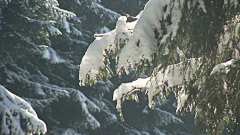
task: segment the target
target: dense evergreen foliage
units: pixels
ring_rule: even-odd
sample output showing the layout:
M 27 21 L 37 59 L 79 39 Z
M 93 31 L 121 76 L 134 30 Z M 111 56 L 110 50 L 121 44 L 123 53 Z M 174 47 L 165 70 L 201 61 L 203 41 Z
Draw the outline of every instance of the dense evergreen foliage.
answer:
M 62 134 L 157 134 L 165 133 L 180 134 L 187 134 L 194 131 L 192 116 L 186 117 L 175 116 L 175 100 L 173 96 L 165 100 L 159 99 L 154 111 L 147 107 L 147 98 L 143 95 L 140 96 L 141 103 L 138 104 L 131 102 L 124 107 L 124 113 L 130 114 L 125 119 L 125 123 L 120 122 L 115 108 L 115 104 L 112 100 L 112 94 L 114 89 L 118 87 L 121 83 L 131 81 L 137 78 L 133 72 L 130 77 L 125 75 L 121 79 L 114 77 L 107 82 L 100 81 L 95 85 L 91 87 L 79 87 L 78 82 L 78 78 L 79 64 L 89 44 L 94 39 L 93 35 L 96 33 L 108 32 L 108 28 L 114 27 L 116 21 L 122 12 L 120 10 L 131 15 L 136 15 L 138 11 L 142 10 L 147 0 L 140 1 L 136 0 L 127 2 L 124 0 L 115 3 L 111 0 L 102 0 L 101 2 L 96 0 L 73 0 L 69 1 L 63 0 L 0 0 L 0 85 L 6 87 L 0 91 L 7 89 L 17 95 L 29 103 L 37 113 L 38 117 L 46 123 L 48 130 L 46 134 L 51 134 L 55 135 Z M 13 108 L 6 108 L 10 110 L 14 119 L 19 122 L 14 111 L 18 112 L 18 109 L 28 112 L 30 110 L 20 106 Z M 26 126 L 26 121 L 19 121 L 23 126 L 17 126 L 26 133 L 35 132 Z M 0 95 L 0 104 L 6 104 L 4 97 L 9 97 L 4 95 Z M 6 117 L 0 114 L 0 123 L 5 122 Z M 2 126 L 0 126 L 0 133 L 4 133 Z M 19 134 L 14 131 L 10 134 Z M 1 106 L 0 112 L 4 111 Z
M 162 97 L 166 97 L 172 90 L 178 100 L 178 112 L 190 111 L 195 114 L 195 118 L 198 123 L 205 128 L 208 134 L 222 134 L 225 132 L 239 133 L 240 111 L 240 93 L 239 86 L 240 82 L 239 69 L 239 62 L 240 58 L 239 53 L 240 46 L 239 33 L 239 18 L 240 8 L 238 0 L 226 0 L 222 1 L 216 0 L 180 0 L 164 1 L 150 0 L 148 7 L 143 12 L 143 14 L 134 28 L 133 33 L 129 38 L 118 35 L 132 32 L 124 30 L 131 24 L 121 24 L 122 29 L 121 33 L 113 32 L 105 35 L 99 43 L 108 43 L 112 46 L 105 46 L 109 52 L 114 51 L 115 46 L 124 45 L 113 56 L 116 56 L 116 73 L 120 75 L 124 71 L 129 74 L 129 66 L 137 73 L 152 73 L 151 77 L 146 79 L 150 81 L 150 84 L 140 79 L 131 83 L 123 84 L 115 90 L 113 99 L 117 101 L 117 108 L 122 116 L 122 105 L 125 99 L 133 99 L 138 101 L 137 93 L 141 91 L 140 89 L 145 88 L 149 97 L 149 106 L 154 108 L 154 103 L 152 99 L 159 92 Z M 103 75 L 108 76 L 105 72 L 102 65 L 97 65 L 93 71 L 90 68 L 84 80 L 85 73 L 80 73 L 80 85 L 85 84 L 91 84 Z M 128 41 L 126 42 L 111 42 L 114 40 L 108 40 L 111 36 L 119 41 Z M 87 60 L 80 65 L 84 68 L 84 64 L 88 65 Z M 103 57 L 108 56 L 107 53 L 103 53 Z M 107 67 L 111 64 L 103 64 Z M 89 58 L 86 52 L 86 58 Z M 144 82 L 145 86 L 140 83 Z M 97 40 L 93 44 L 97 44 Z

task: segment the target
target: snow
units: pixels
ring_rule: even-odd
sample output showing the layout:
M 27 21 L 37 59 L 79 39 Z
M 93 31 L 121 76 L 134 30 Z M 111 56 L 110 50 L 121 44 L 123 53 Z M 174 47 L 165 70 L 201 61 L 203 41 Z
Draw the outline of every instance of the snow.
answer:
M 233 5 L 234 5 L 235 9 L 237 7 L 239 2 L 237 1 L 239 0 L 230 0 L 230 4 Z
M 51 59 L 50 63 L 55 63 L 53 64 L 60 63 L 64 62 L 64 60 L 59 57 L 61 56 L 58 56 L 56 52 L 54 52 L 56 51 L 51 48 L 49 48 L 51 53 Z
M 21 68 L 16 65 L 11 65 L 10 68 L 4 68 L 4 71 L 7 76 L 6 77 L 9 83 L 20 83 L 27 87 L 30 87 L 30 93 L 34 94 L 37 99 L 25 98 L 27 97 L 23 98 L 30 103 L 33 107 L 38 109 L 39 111 L 43 111 L 43 109 L 53 102 L 53 101 L 58 102 L 60 98 L 64 97 L 67 98 L 69 97 L 69 92 L 55 85 L 51 85 L 47 83 L 44 83 L 49 81 L 49 79 L 40 72 L 38 72 L 38 75 L 34 74 L 31 74 L 25 70 Z M 35 80 L 33 81 L 30 80 Z
M 111 81 L 109 79 L 107 82 L 103 81 L 97 81 L 97 84 L 93 86 L 94 89 L 98 89 L 103 91 L 103 90 L 107 92 L 109 92 L 111 87 L 112 89 L 113 87 L 113 85 Z
M 158 128 L 154 127 L 153 132 L 157 135 L 165 135 L 165 133 L 161 132 Z
M 238 6 L 239 2 L 238 0 L 224 0 L 224 7 L 227 7 L 228 4 L 232 5 L 236 8 Z
M 110 32 L 110 29 L 107 27 L 105 26 L 100 29 L 100 33 L 105 33 Z
M 199 9 L 202 9 L 203 11 L 203 12 L 207 13 L 207 11 L 205 7 L 205 4 L 203 0 L 198 0 L 199 5 Z
M 44 49 L 42 54 L 42 58 L 45 59 L 50 60 L 51 59 L 51 55 L 49 49 Z
M 240 60 L 240 57 L 236 57 L 238 58 L 232 59 L 230 60 L 219 64 L 215 65 L 211 73 L 209 74 L 211 75 L 217 73 L 217 72 L 220 73 L 224 70 L 226 74 L 228 71 L 226 68 L 230 66 L 235 67 L 235 63 Z
M 167 41 L 169 38 L 173 41 L 176 36 L 182 16 L 182 9 L 186 1 L 183 0 L 179 1 L 168 1 L 150 0 L 146 5 L 142 14 L 135 27 L 134 26 L 133 34 L 130 38 L 129 41 L 122 50 L 119 56 L 119 59 L 117 71 L 119 74 L 123 67 L 127 73 L 129 73 L 128 68 L 130 64 L 132 69 L 134 69 L 139 65 L 143 64 L 146 62 L 150 63 L 153 59 L 153 55 L 157 50 L 157 39 L 155 39 L 155 32 L 157 31 L 159 34 L 158 38 L 160 39 L 160 45 L 162 45 L 167 44 Z M 192 1 L 192 7 L 194 7 L 197 3 L 199 8 L 198 12 L 207 12 L 205 8 L 205 4 L 203 0 Z M 163 50 L 162 54 L 168 55 L 169 51 L 168 46 L 166 45 L 165 49 Z M 169 15 L 171 15 L 171 24 L 166 23 L 167 17 Z M 167 33 L 164 35 L 162 29 L 166 29 Z M 187 3 L 189 10 L 191 2 Z M 163 21 L 163 25 L 160 24 L 162 20 Z M 166 6 L 166 11 L 163 10 Z
M 28 103 L 24 100 L 16 95 L 15 95 L 9 91 L 4 87 L 0 84 L 0 97 L 1 101 L 0 104 L 1 108 L 0 111 L 2 119 L 1 126 L 2 128 L 0 133 L 3 134 L 16 134 L 23 135 L 26 133 L 35 133 L 39 134 L 42 133 L 46 133 L 47 129 L 46 125 L 43 121 L 39 119 L 36 113 L 29 103 Z M 22 121 L 26 121 L 27 122 L 29 126 L 25 127 L 28 129 L 22 129 L 23 125 L 21 124 L 25 123 Z
M 134 26 L 133 34 L 130 38 L 128 43 L 126 45 L 122 50 L 119 56 L 119 59 L 117 71 L 120 72 L 123 66 L 127 74 L 128 72 L 129 74 L 128 67 L 130 63 L 132 69 L 136 68 L 135 67 L 135 65 L 141 64 L 142 61 L 147 61 L 151 64 L 153 53 L 157 51 L 157 41 L 155 38 L 155 34 L 154 32 L 156 29 L 159 34 L 159 37 L 163 37 L 161 41 L 159 42 L 162 44 L 166 43 L 166 40 L 172 33 L 171 40 L 173 40 L 177 33 L 179 23 L 180 23 L 182 15 L 181 14 L 181 8 L 183 8 L 183 0 L 179 5 L 178 1 L 175 1 L 175 3 L 170 2 L 172 1 L 168 1 L 150 0 L 146 5 L 142 14 L 135 27 Z M 168 14 L 172 14 L 171 19 L 172 24 L 170 25 L 164 24 L 167 29 L 167 34 L 163 35 L 162 34 L 161 26 L 159 22 L 166 18 Z M 165 6 L 167 6 L 167 8 L 166 12 L 162 11 Z M 166 51 L 164 53 L 168 54 L 168 50 L 166 47 Z M 130 50 L 132 51 L 127 51 Z
M 188 96 L 188 94 L 187 94 L 184 86 L 184 84 L 179 92 L 178 90 L 177 104 L 177 108 L 176 112 L 179 112 L 184 106 L 187 100 Z
M 164 82 L 167 82 L 168 86 L 171 87 L 179 84 L 182 83 L 183 79 L 187 81 L 191 80 L 193 78 L 193 74 L 197 69 L 199 65 L 199 59 L 192 58 L 188 60 L 185 62 L 187 63 L 183 62 L 176 64 L 167 66 L 166 69 L 162 69 L 157 73 L 156 77 L 158 81 L 157 80 L 158 85 L 163 85 Z M 183 73 L 182 75 L 181 70 L 185 67 L 186 69 L 186 73 Z
M 66 128 L 62 128 L 54 127 L 54 128 L 51 132 L 50 130 L 50 134 L 55 135 L 85 135 L 81 133 L 79 133 L 76 131 L 70 128 L 64 129 Z
M 184 81 L 188 81 L 192 79 L 193 79 L 195 71 L 196 71 L 200 64 L 200 58 L 198 59 L 193 58 L 186 61 L 187 62 L 183 62 L 176 64 L 167 66 L 165 69 L 161 69 L 160 71 L 156 71 L 157 73 L 154 72 L 151 77 L 145 78 L 140 78 L 135 81 L 127 83 L 122 83 L 114 92 L 113 97 L 113 101 L 117 101 L 116 109 L 117 108 L 121 112 L 121 108 L 122 102 L 132 96 L 133 96 L 133 99 L 138 100 L 137 95 L 137 93 L 141 91 L 141 89 L 146 88 L 147 94 L 148 94 L 149 106 L 150 108 L 154 108 L 155 104 L 154 100 L 153 99 L 156 95 L 162 92 L 162 88 L 164 88 L 167 84 L 167 87 L 171 87 L 175 86 L 182 85 Z M 182 107 L 185 102 L 187 95 L 186 95 L 184 90 L 182 90 L 178 95 L 178 106 L 177 110 L 179 110 L 181 106 Z M 184 67 L 186 67 L 186 73 L 181 73 L 181 72 Z
M 91 6 L 92 10 L 96 13 L 95 14 L 99 15 L 101 19 L 102 19 L 104 15 L 107 15 L 110 20 L 113 21 L 117 19 L 120 15 L 117 13 L 111 10 L 104 7 L 100 4 L 98 3 L 94 3 L 92 7 Z
M 154 53 L 158 51 L 157 47 L 161 46 L 165 47 L 162 52 L 157 52 L 159 53 L 165 55 L 169 55 L 168 42 L 170 40 L 174 40 L 177 36 L 182 17 L 182 9 L 186 2 L 188 9 L 196 8 L 200 12 L 207 13 L 204 0 L 194 0 L 190 1 L 180 0 L 171 1 L 165 0 L 150 0 L 146 5 L 143 12 L 140 13 L 136 21 L 129 23 L 126 16 L 120 16 L 116 24 L 116 29 L 103 34 L 96 34 L 96 38 L 92 44 L 89 47 L 84 56 L 80 65 L 79 78 L 81 87 L 90 82 L 91 80 L 97 82 L 97 78 L 98 76 L 102 77 L 101 72 L 103 69 L 107 70 L 109 75 L 108 65 L 103 62 L 109 62 L 105 50 L 109 53 L 116 54 L 117 72 L 120 76 L 123 68 L 128 75 L 130 73 L 129 69 L 137 69 L 141 65 L 147 65 L 152 63 Z M 137 79 L 136 81 L 121 84 L 113 93 L 113 100 L 117 102 L 116 108 L 120 113 L 121 118 L 122 116 L 122 103 L 127 99 L 132 99 L 138 101 L 138 93 L 145 89 L 148 96 L 149 103 L 148 104 L 150 108 L 154 108 L 155 105 L 154 98 L 157 94 L 162 94 L 164 88 L 168 87 L 169 88 L 176 86 L 182 88 L 176 92 L 177 102 L 177 111 L 181 110 L 187 102 L 188 94 L 184 84 L 195 78 L 194 77 L 195 73 L 201 65 L 201 58 L 191 58 L 177 64 L 169 65 L 161 69 L 155 68 L 151 77 Z M 226 73 L 228 71 L 227 66 L 234 66 L 234 63 L 240 59 L 236 51 L 236 58 L 219 64 L 214 67 L 210 75 L 220 72 L 224 68 Z M 223 45 L 228 45 L 231 38 L 228 32 L 224 32 L 220 44 Z M 180 49 L 176 47 L 177 53 L 181 56 L 185 55 Z M 238 1 L 231 0 L 229 4 L 236 4 Z M 170 21 L 166 18 L 170 15 Z M 162 29 L 166 29 L 166 33 L 164 33 Z M 225 0 L 224 3 L 226 4 L 229 2 Z M 206 80 L 203 76 L 201 80 Z M 142 112 L 147 113 L 145 109 Z M 156 40 L 156 36 L 156 32 L 158 36 Z M 199 88 L 203 86 L 200 84 Z M 186 71 L 183 74 L 182 71 Z
M 128 39 L 130 35 L 129 34 L 128 27 L 126 22 L 127 18 L 124 16 L 123 16 L 119 18 L 116 24 L 116 29 L 107 33 L 101 35 L 104 35 L 101 37 L 96 37 L 96 38 L 91 45 L 90 45 L 85 54 L 80 65 L 79 77 L 80 83 L 78 83 L 82 86 L 84 86 L 88 81 L 86 76 L 88 76 L 90 80 L 96 80 L 96 76 L 100 73 L 99 71 L 100 69 L 104 69 L 106 68 L 104 63 L 106 59 L 104 58 L 106 57 L 105 50 L 112 51 L 112 53 L 114 53 L 118 50 L 120 49 L 121 43 L 121 42 L 125 42 Z M 115 35 L 117 34 L 118 36 Z M 122 40 L 117 40 L 120 39 Z
M 98 98 L 92 98 L 93 102 L 101 108 L 101 111 L 102 115 L 101 115 L 104 120 L 104 123 L 101 123 L 101 127 L 107 127 L 107 126 L 112 124 L 113 123 L 117 122 L 117 116 L 115 114 L 111 113 L 110 109 L 109 108 L 106 104 L 106 103 L 108 104 L 112 104 L 111 102 L 107 100 L 100 97 L 101 98 L 96 97 Z
M 93 43 L 90 45 L 82 59 L 80 66 L 79 76 L 80 84 L 80 85 L 84 86 L 84 84 L 88 81 L 86 78 L 87 75 L 89 75 L 89 77 L 92 81 L 93 80 L 95 79 L 97 74 L 99 74 L 99 69 L 103 68 L 105 67 L 104 62 L 104 58 L 103 54 L 105 49 L 109 50 L 111 46 L 114 46 L 114 44 L 115 30 L 105 34 L 104 37 L 95 39 Z
M 121 84 L 114 92 L 113 97 L 113 101 L 117 101 L 117 103 L 116 107 L 120 112 L 121 114 L 122 103 L 127 99 L 132 96 L 137 100 L 137 93 L 141 91 L 141 89 L 146 88 L 147 94 L 148 94 L 149 106 L 150 108 L 154 108 L 155 104 L 154 100 L 153 99 L 156 95 L 160 93 L 161 94 L 163 88 L 167 86 L 167 87 L 180 86 L 181 90 L 178 91 L 177 96 L 177 108 L 176 112 L 177 112 L 182 109 L 182 108 L 186 102 L 188 97 L 188 94 L 185 89 L 184 82 L 188 82 L 193 79 L 194 79 L 194 76 L 195 72 L 201 64 L 201 58 L 195 59 L 197 58 L 191 58 L 185 62 L 177 63 L 179 64 L 170 65 L 165 68 L 164 68 L 159 71 L 156 72 L 158 73 L 153 72 L 152 76 L 147 78 L 140 78 L 135 81 Z M 228 70 L 227 67 L 231 66 L 233 67 L 236 62 L 240 60 L 240 57 L 237 57 L 237 58 L 218 64 L 214 67 L 210 75 L 214 74 L 223 70 L 224 70 L 226 74 Z M 180 73 L 185 66 L 185 73 Z M 142 112 L 147 113 L 145 109 Z M 201 87 L 200 85 L 199 83 L 199 87 Z
M 77 36 L 82 36 L 84 34 L 82 32 L 77 29 L 73 27 L 71 27 L 72 31 L 73 34 Z
M 181 20 L 180 20 L 182 16 L 181 7 L 179 7 L 178 2 L 179 1 L 175 1 L 172 11 L 171 21 L 173 24 L 171 26 L 172 31 L 172 35 L 171 40 L 173 40 L 177 33 L 177 31 L 179 27 L 179 25 L 178 25 Z
M 63 17 L 62 20 L 62 27 L 67 31 L 65 32 L 70 33 L 71 32 L 70 28 L 69 23 L 66 19 L 66 17 Z
M 155 108 L 157 109 L 153 109 L 159 113 L 157 114 L 164 116 L 160 118 L 163 118 L 159 120 L 161 121 L 160 124 L 163 125 L 168 125 L 168 124 L 173 122 L 174 123 L 185 123 L 179 118 L 178 118 L 170 113 L 164 110 L 162 110 L 158 108 Z
M 223 42 L 222 40 L 223 45 L 227 45 L 229 43 L 230 39 L 230 33 L 226 31 L 224 34 L 223 39 L 222 38 Z
M 57 5 L 52 5 L 51 8 L 52 10 L 58 13 L 59 16 L 60 14 L 60 18 L 65 17 L 72 17 L 77 16 L 75 14 L 66 10 L 62 9 L 56 6 L 59 6 Z
M 55 21 L 47 21 L 37 20 L 30 18 L 26 17 L 29 21 L 29 22 L 41 24 L 39 25 L 43 26 L 52 25 L 56 23 Z
M 128 40 L 131 35 L 133 29 L 138 21 L 138 20 L 131 22 L 126 22 L 127 20 L 128 19 L 124 16 L 120 16 L 116 24 L 116 29 L 113 30 L 103 34 L 96 34 L 94 35 L 96 39 L 91 43 L 84 56 L 81 62 L 80 66 L 79 75 L 80 85 L 83 86 L 88 83 L 89 83 L 87 78 L 88 76 L 90 80 L 96 80 L 96 76 L 100 74 L 99 71 L 101 69 L 106 69 L 105 64 L 104 66 L 105 56 L 106 55 L 105 50 L 114 53 L 118 55 L 118 51 L 119 51 L 121 46 L 122 48 Z M 140 18 L 143 12 L 140 12 L 136 17 L 136 18 Z
M 42 58 L 45 59 L 50 60 L 50 63 L 54 64 L 63 63 L 65 60 L 61 58 L 60 57 L 57 53 L 53 48 L 48 47 L 44 49 L 43 48 L 42 54 Z
M 148 107 L 147 105 L 142 111 L 143 114 L 149 114 Z
M 121 100 L 124 95 L 126 96 L 129 93 L 134 89 L 140 89 L 145 87 L 150 78 L 150 77 L 146 78 L 140 78 L 135 81 L 131 82 L 131 84 L 129 83 L 123 83 L 118 87 L 119 88 L 115 90 L 113 96 L 113 101 Z
M 41 52 L 39 51 L 41 50 L 37 48 L 34 42 L 31 41 L 26 37 L 16 31 L 12 32 L 14 33 L 14 35 L 18 36 L 20 39 L 28 43 L 28 44 L 33 46 L 36 50 L 37 51 Z
M 49 31 L 52 35 L 62 35 L 62 34 L 59 29 L 51 25 L 50 25 L 47 27 Z
M 76 102 L 82 110 L 82 113 L 84 113 L 79 115 L 84 115 L 84 120 L 82 120 L 80 124 L 82 129 L 96 129 L 100 127 L 100 122 L 90 113 L 100 112 L 100 108 L 93 102 L 87 98 L 84 94 L 79 91 L 75 89 L 69 88 L 65 88 L 69 93 L 72 100 Z M 82 116 L 78 116 L 80 117 Z
M 80 44 L 86 46 L 90 45 L 86 42 L 82 41 L 81 41 L 77 39 L 73 39 L 71 40 L 73 43 Z
M 121 32 L 128 32 L 128 28 L 126 22 L 127 24 L 127 17 L 126 16 L 123 16 L 119 17 L 119 18 L 116 24 L 116 34 L 119 34 Z
M 82 121 L 79 121 L 79 126 L 83 129 L 95 129 L 100 127 L 100 122 L 90 113 L 99 113 L 100 111 L 100 107 L 96 104 L 93 102 L 82 93 L 78 90 L 70 88 L 64 88 L 53 85 L 46 83 L 41 84 L 43 83 L 41 82 L 44 81 L 45 76 L 41 73 L 38 73 L 44 78 L 39 78 L 41 85 L 40 83 L 33 82 L 24 78 L 23 79 L 24 74 L 29 74 L 28 72 L 24 73 L 23 71 L 19 72 L 19 68 L 18 70 L 11 67 L 12 70 L 13 68 L 15 72 L 23 74 L 21 76 L 12 71 L 8 69 L 4 70 L 9 76 L 6 78 L 13 78 L 10 80 L 17 80 L 26 86 L 34 87 L 33 88 L 33 90 L 29 92 L 35 93 L 34 94 L 36 98 L 37 96 L 37 99 L 27 98 L 23 98 L 27 101 L 35 108 L 36 108 L 40 111 L 42 111 L 48 107 L 53 102 L 57 102 L 62 98 L 70 98 L 73 103 L 76 104 L 76 108 L 79 108 L 80 114 L 79 112 L 79 116 L 75 116 L 82 118 L 83 114 L 85 119 L 79 119 Z M 105 84 L 111 86 L 111 83 L 109 82 Z M 109 117 L 110 120 L 111 116 L 108 115 L 105 115 Z M 35 80 L 36 82 L 36 78 L 31 78 Z M 30 76 L 34 77 L 33 75 Z

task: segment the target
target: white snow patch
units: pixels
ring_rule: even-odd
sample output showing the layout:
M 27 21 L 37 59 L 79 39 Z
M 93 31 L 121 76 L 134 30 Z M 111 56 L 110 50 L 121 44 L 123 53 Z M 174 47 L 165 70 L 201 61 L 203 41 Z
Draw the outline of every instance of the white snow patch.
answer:
M 99 73 L 99 70 L 105 68 L 104 59 L 105 61 L 105 50 L 114 52 L 118 50 L 119 50 L 120 44 L 117 39 L 128 39 L 129 35 L 130 36 L 128 31 L 127 22 L 126 23 L 127 18 L 125 16 L 121 16 L 118 20 L 116 24 L 116 30 L 114 30 L 104 34 L 100 34 L 103 36 L 101 37 L 97 37 L 89 47 L 86 52 L 81 62 L 80 67 L 79 75 L 80 85 L 85 85 L 86 81 L 87 82 L 86 78 L 87 74 L 91 80 L 94 80 Z M 116 33 L 118 34 L 116 37 Z
M 229 60 L 229 61 L 218 64 L 215 66 L 210 74 L 211 75 L 218 72 L 219 73 L 223 72 L 222 71 L 222 70 L 227 71 L 229 70 L 223 70 L 227 68 L 226 67 L 230 66 L 235 67 L 235 63 L 239 60 L 240 60 L 240 57 L 237 57 L 237 58 Z
M 29 103 L 28 103 L 24 100 L 16 95 L 7 90 L 6 88 L 1 85 L 0 86 L 0 111 L 2 122 L 0 123 L 1 125 L 1 129 L 0 134 L 16 134 L 23 135 L 27 132 L 28 133 L 35 133 L 39 134 L 42 133 L 46 133 L 47 129 L 46 125 L 43 121 L 39 119 L 36 113 Z M 22 120 L 26 121 L 26 123 L 28 123 L 27 129 L 22 129 Z
M 87 74 L 89 74 L 89 77 L 92 81 L 96 76 L 98 73 L 99 75 L 99 69 L 103 68 L 105 67 L 104 62 L 104 58 L 103 54 L 105 49 L 109 50 L 112 47 L 110 46 L 114 46 L 114 39 L 116 31 L 115 30 L 105 34 L 104 36 L 100 38 L 96 38 L 91 45 L 90 45 L 82 59 L 80 66 L 79 75 L 80 84 L 83 85 L 85 84 L 87 80 L 86 79 Z
M 207 13 L 207 11 L 205 7 L 205 4 L 203 0 L 198 0 L 199 5 L 199 9 L 202 9 L 203 11 L 203 12 Z
M 179 26 L 179 24 L 181 20 L 182 14 L 181 9 L 182 11 L 184 1 L 174 1 L 174 3 L 171 2 L 173 1 L 168 1 L 150 0 L 146 5 L 142 14 L 135 27 L 134 26 L 133 34 L 130 38 L 129 41 L 122 50 L 119 56 L 119 58 L 117 71 L 119 74 L 123 66 L 124 70 L 125 68 L 126 73 L 129 73 L 128 69 L 129 65 L 134 69 L 135 66 L 139 64 L 143 61 L 147 61 L 151 64 L 153 52 L 156 52 L 157 48 L 157 40 L 155 37 L 155 32 L 159 32 L 159 37 L 163 37 L 160 41 L 161 45 L 167 42 L 167 37 L 168 39 L 171 34 L 171 39 L 172 41 L 175 37 L 177 33 Z M 162 32 L 160 22 L 161 20 L 166 19 L 169 14 L 171 14 L 171 20 L 172 24 L 169 25 L 165 24 L 167 31 L 166 35 L 162 35 Z M 167 54 L 169 53 L 169 50 L 166 48 L 164 53 Z M 166 11 L 162 10 L 166 7 L 168 7 Z
M 49 31 L 52 35 L 62 35 L 62 34 L 59 29 L 51 25 L 47 27 Z
M 67 31 L 65 32 L 70 33 L 71 32 L 69 23 L 66 19 L 66 17 L 63 17 L 62 20 L 62 27 Z
M 42 54 L 42 58 L 45 59 L 50 60 L 51 59 L 51 55 L 49 50 L 48 49 L 44 49 Z
M 55 64 L 65 62 L 65 60 L 61 58 L 60 57 L 57 53 L 53 48 L 47 47 L 49 48 L 45 48 L 42 53 L 42 58 L 45 59 L 50 60 L 50 64 L 51 63 Z
M 200 64 L 200 58 L 197 59 L 193 58 L 191 60 L 190 58 L 187 62 L 183 62 L 176 64 L 167 66 L 165 69 L 161 69 L 160 71 L 155 71 L 158 73 L 153 73 L 151 77 L 145 78 L 140 78 L 135 81 L 121 84 L 114 92 L 113 97 L 113 101 L 117 101 L 117 103 L 116 107 L 118 110 L 121 109 L 122 101 L 133 95 L 133 99 L 137 98 L 137 94 L 142 88 L 146 88 L 146 89 L 148 96 L 149 103 L 149 107 L 152 108 L 156 105 L 153 99 L 157 94 L 162 92 L 162 88 L 165 87 L 165 86 L 167 82 L 167 87 L 171 87 L 175 86 L 182 85 L 184 81 L 188 81 L 192 79 L 193 79 L 195 71 L 196 71 Z M 177 110 L 183 105 L 183 101 L 185 101 L 187 95 L 184 90 L 181 90 L 185 92 L 179 92 L 178 97 L 179 95 L 179 99 L 178 106 Z M 181 69 L 186 66 L 186 71 L 185 73 L 181 73 Z
M 103 18 L 104 14 L 105 15 L 112 21 L 116 20 L 120 15 L 117 13 L 111 10 L 106 8 L 100 4 L 99 3 L 95 3 L 92 5 L 92 9 L 95 13 L 96 14 L 100 16 L 100 18 Z
M 230 0 L 230 4 L 233 5 L 234 5 L 235 9 L 237 7 L 239 2 L 237 1 L 239 0 Z

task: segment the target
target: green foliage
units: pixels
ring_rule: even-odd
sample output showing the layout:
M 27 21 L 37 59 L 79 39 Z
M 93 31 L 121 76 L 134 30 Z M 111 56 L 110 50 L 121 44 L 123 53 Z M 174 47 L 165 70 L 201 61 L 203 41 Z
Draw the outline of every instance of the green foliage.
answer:
M 1 37 L 4 44 L 10 44 L 4 42 L 9 40 L 13 37 L 19 39 L 22 43 L 18 42 L 16 46 L 20 47 L 19 44 L 24 44 L 28 47 L 34 48 L 34 50 L 39 51 L 38 47 L 34 45 L 44 44 L 43 45 L 51 46 L 51 42 L 49 39 L 49 35 L 60 34 L 55 26 L 56 23 L 60 21 L 64 17 L 72 17 L 76 15 L 65 10 L 58 8 L 58 0 L 47 1 L 35 0 L 37 1 L 19 0 L 9 1 L 9 2 L 5 1 L 0 3 L 2 21 L 1 23 L 5 25 L 1 25 L 2 29 L 6 33 L 1 33 Z M 17 29 L 21 27 L 21 30 Z
M 239 21 L 240 5 L 233 2 L 214 0 L 204 0 L 204 9 L 199 8 L 200 3 L 188 0 L 183 2 L 182 15 L 177 34 L 172 40 L 170 35 L 164 43 L 159 43 L 165 34 L 167 34 L 167 29 L 162 28 L 163 30 L 163 34 L 160 38 L 158 31 L 154 30 L 156 40 L 158 40 L 157 45 L 157 51 L 152 53 L 153 61 L 151 62 L 144 60 L 137 64 L 132 66 L 137 74 L 142 72 L 150 74 L 155 66 L 157 71 L 170 65 L 176 64 L 180 62 L 186 62 L 185 66 L 181 70 L 181 74 L 187 74 L 186 70 L 189 68 L 188 58 L 199 58 L 199 66 L 197 70 L 194 74 L 194 79 L 188 82 L 183 81 L 184 92 L 188 94 L 187 102 L 180 111 L 190 111 L 195 114 L 195 119 L 200 120 L 199 123 L 205 125 L 207 134 L 221 134 L 230 125 L 233 127 L 231 132 L 236 132 L 239 130 L 240 104 L 240 82 L 239 49 L 240 40 L 239 35 L 239 27 L 240 23 Z M 220 73 L 212 73 L 216 65 L 223 63 L 232 59 L 238 61 L 219 70 Z M 164 21 L 159 21 L 159 25 L 171 24 L 171 14 Z M 170 91 L 166 83 L 166 87 L 163 92 L 163 97 L 167 97 Z M 176 93 L 180 90 L 178 88 L 171 89 Z M 170 53 L 165 54 L 166 48 Z M 174 0 L 170 2 L 173 3 L 178 0 Z M 110 64 L 106 62 L 106 67 Z M 118 54 L 121 51 L 117 51 Z M 113 55 L 110 52 L 109 55 Z
M 235 66 L 230 66 L 221 70 L 221 73 L 210 74 L 215 66 L 220 63 L 239 57 L 239 18 L 240 8 L 238 4 L 236 7 L 232 4 L 224 4 L 223 1 L 213 1 L 204 1 L 207 13 L 201 12 L 197 12 L 196 7 L 188 11 L 186 3 L 184 8 L 182 21 L 176 39 L 168 43 L 170 54 L 167 58 L 163 57 L 159 58 L 162 65 L 169 65 L 177 62 L 174 53 L 176 49 L 176 42 L 185 53 L 183 57 L 179 56 L 180 61 L 185 61 L 185 58 L 193 58 L 202 57 L 201 61 L 201 65 L 195 73 L 195 79 L 188 83 L 186 90 L 189 94 L 187 103 L 182 111 L 189 110 L 195 114 L 195 119 L 200 120 L 199 124 L 205 126 L 207 134 L 222 134 L 227 128 L 230 125 L 236 128 L 231 128 L 232 132 L 236 132 L 239 128 L 239 124 L 240 108 L 239 109 L 240 103 L 239 70 L 240 72 L 239 62 L 235 63 Z M 162 52 L 160 48 L 159 52 Z
M 39 83 L 45 83 L 49 81 L 47 77 L 43 75 L 39 69 L 35 64 L 41 61 L 41 57 L 43 50 L 51 46 L 50 36 L 61 32 L 56 28 L 57 23 L 59 23 L 63 18 L 67 18 L 75 16 L 75 14 L 65 10 L 58 8 L 58 0 L 5 0 L 0 2 L 0 45 L 1 47 L 0 51 L 1 57 L 0 61 L 1 75 L 1 84 L 10 87 L 12 91 L 16 90 L 14 93 L 24 97 L 29 101 L 34 108 L 40 112 L 44 110 L 42 108 L 46 109 L 54 100 L 57 102 L 61 92 L 63 97 L 67 97 L 58 89 L 53 89 L 54 86 L 44 85 L 44 86 Z M 24 133 L 29 134 L 33 134 L 37 133 L 38 128 L 34 129 L 31 124 L 32 123 L 31 119 L 24 116 L 19 116 L 19 121 L 19 125 L 14 125 L 23 130 Z M 11 112 L 13 116 L 17 115 Z M 26 112 L 30 111 L 26 108 Z M 8 128 L 11 129 L 11 124 Z M 33 74 L 39 74 L 34 76 Z M 11 132 L 17 132 L 16 130 Z

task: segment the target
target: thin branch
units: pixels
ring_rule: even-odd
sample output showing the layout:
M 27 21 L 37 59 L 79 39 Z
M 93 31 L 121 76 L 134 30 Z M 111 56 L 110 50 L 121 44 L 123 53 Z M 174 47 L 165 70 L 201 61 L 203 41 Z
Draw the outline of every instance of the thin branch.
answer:
M 131 16 L 128 14 L 127 14 L 121 10 L 120 10 L 122 13 L 123 14 L 127 17 L 128 20 L 129 18 L 137 20 L 139 18 Z

